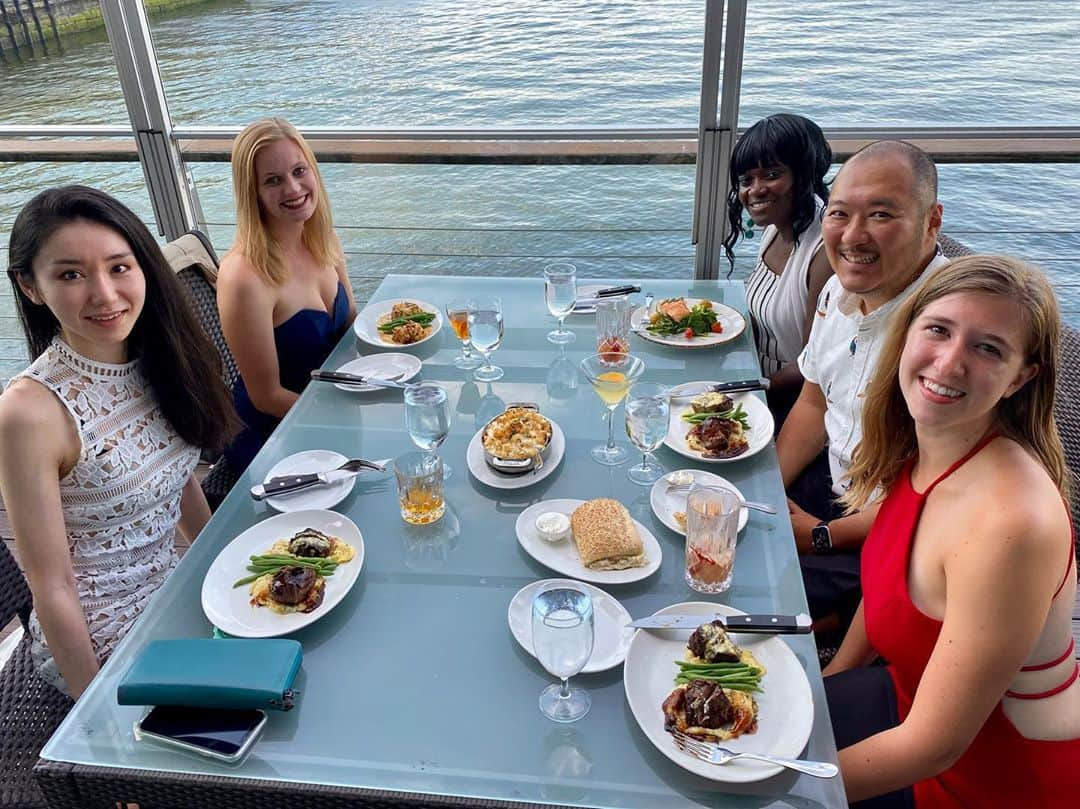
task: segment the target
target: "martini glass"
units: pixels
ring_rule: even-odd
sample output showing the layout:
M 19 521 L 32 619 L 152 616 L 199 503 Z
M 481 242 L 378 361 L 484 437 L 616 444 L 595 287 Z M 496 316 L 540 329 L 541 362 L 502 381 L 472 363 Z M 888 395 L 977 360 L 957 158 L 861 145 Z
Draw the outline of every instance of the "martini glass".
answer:
M 613 414 L 621 401 L 625 398 L 630 387 L 643 373 L 645 366 L 643 361 L 633 355 L 617 353 L 592 355 L 582 361 L 580 367 L 583 373 L 592 385 L 594 390 L 606 407 L 606 418 L 608 425 L 608 437 L 606 445 L 599 445 L 591 449 L 590 454 L 594 461 L 603 465 L 612 466 L 623 464 L 628 459 L 629 453 L 626 447 L 615 443 Z

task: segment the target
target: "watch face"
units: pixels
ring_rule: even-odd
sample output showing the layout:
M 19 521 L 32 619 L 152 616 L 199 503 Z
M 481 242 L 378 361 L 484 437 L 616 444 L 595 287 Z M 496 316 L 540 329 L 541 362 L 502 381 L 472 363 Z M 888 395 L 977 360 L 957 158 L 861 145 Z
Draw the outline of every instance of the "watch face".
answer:
M 826 551 L 832 548 L 831 536 L 828 525 L 822 524 L 813 528 L 811 532 L 811 542 L 812 546 L 815 551 Z

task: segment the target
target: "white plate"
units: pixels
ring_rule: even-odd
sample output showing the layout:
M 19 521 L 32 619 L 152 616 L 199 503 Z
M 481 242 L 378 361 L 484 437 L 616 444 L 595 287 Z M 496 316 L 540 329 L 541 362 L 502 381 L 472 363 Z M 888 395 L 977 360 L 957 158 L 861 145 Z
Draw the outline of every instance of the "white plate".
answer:
M 686 440 L 686 434 L 691 426 L 682 420 L 682 414 L 691 410 L 690 400 L 684 399 L 677 403 L 673 401 L 671 405 L 669 428 L 664 444 L 678 453 L 690 458 L 707 463 L 732 463 L 750 457 L 768 445 L 773 438 L 774 426 L 773 416 L 765 403 L 752 393 L 738 393 L 729 395 L 735 405 L 741 404 L 747 415 L 750 427 L 747 452 L 731 458 L 706 458 L 699 452 L 691 448 Z M 697 387 L 717 383 L 700 381 L 685 384 Z M 670 391 L 675 394 L 681 386 L 677 386 Z
M 502 489 L 520 489 L 536 484 L 554 472 L 563 458 L 565 451 L 565 437 L 557 422 L 550 420 L 552 427 L 551 445 L 543 466 L 539 471 L 515 475 L 503 474 L 492 469 L 485 460 L 482 443 L 482 429 L 476 433 L 468 445 L 466 453 L 467 466 L 471 474 L 480 482 L 492 487 Z
M 525 551 L 537 561 L 566 576 L 579 580 L 601 584 L 622 584 L 641 580 L 653 574 L 660 567 L 662 556 L 661 547 L 653 534 L 641 523 L 634 519 L 646 556 L 646 564 L 640 567 L 606 571 L 589 569 L 582 564 L 572 537 L 553 543 L 540 538 L 535 527 L 535 520 L 541 513 L 550 511 L 563 513 L 569 517 L 577 507 L 586 501 L 575 499 L 553 499 L 534 504 L 521 513 L 516 522 L 515 529 L 519 542 Z
M 277 511 L 288 512 L 316 509 L 329 509 L 341 502 L 352 490 L 356 480 L 356 476 L 328 485 L 317 486 L 292 494 L 266 498 L 265 502 Z M 264 484 L 272 478 L 288 475 L 324 472 L 335 469 L 350 459 L 337 452 L 326 450 L 307 450 L 289 456 L 281 460 L 270 469 L 263 482 Z
M 275 515 L 249 528 L 234 539 L 221 551 L 208 570 L 201 592 L 202 607 L 207 618 L 217 627 L 230 635 L 253 638 L 286 635 L 307 626 L 326 614 L 345 597 L 359 576 L 365 556 L 364 540 L 357 526 L 348 518 L 334 512 L 323 510 L 307 510 Z M 326 578 L 324 598 L 321 605 L 309 613 L 278 614 L 265 607 L 251 606 L 248 585 L 233 588 L 234 582 L 249 575 L 247 568 L 250 556 L 265 553 L 275 541 L 293 536 L 302 529 L 309 527 L 340 538 L 357 550 L 352 560 L 337 567 L 332 576 Z
M 591 595 L 594 611 L 594 644 L 592 654 L 582 670 L 583 673 L 594 673 L 610 669 L 623 662 L 631 639 L 636 630 L 629 626 L 633 618 L 620 602 L 602 590 L 587 583 L 582 583 Z M 530 583 L 517 592 L 511 601 L 508 610 L 508 623 L 513 636 L 526 652 L 535 656 L 532 640 L 532 604 L 535 593 L 541 585 L 560 580 L 542 580 Z
M 654 513 L 664 525 L 679 534 L 685 536 L 685 531 L 674 518 L 675 511 L 685 512 L 689 488 L 671 492 L 667 474 L 654 483 L 650 492 L 650 504 Z M 746 499 L 736 486 L 724 478 L 706 471 L 692 469 L 682 470 L 692 474 L 695 482 L 700 485 L 725 488 L 734 492 L 744 504 Z M 739 532 L 746 526 L 748 519 L 748 510 L 744 505 L 740 510 L 738 525 Z
M 681 767 L 711 780 L 742 783 L 762 780 L 781 772 L 780 766 L 742 759 L 721 767 L 702 761 L 680 750 L 664 727 L 663 702 L 672 691 L 677 668 L 673 661 L 684 658 L 689 631 L 685 630 L 638 630 L 631 641 L 624 665 L 624 687 L 631 710 L 641 729 L 658 750 Z M 808 679 L 797 657 L 779 637 L 733 633 L 732 640 L 753 653 L 766 669 L 762 682 L 763 692 L 754 695 L 759 707 L 758 730 L 722 744 L 733 751 L 758 752 L 791 758 L 800 757 L 810 736 L 814 713 L 813 699 Z M 690 602 L 664 608 L 656 614 L 743 614 L 738 610 L 719 603 Z
M 394 379 L 394 381 L 405 382 L 416 376 L 422 368 L 422 362 L 413 355 L 402 353 L 383 353 L 364 356 L 350 361 L 335 369 L 339 372 L 380 379 Z M 373 392 L 387 390 L 379 386 L 350 383 L 335 383 L 336 388 L 349 392 Z
M 576 285 L 576 298 L 581 299 L 595 297 L 596 293 L 601 290 L 613 286 L 610 284 L 606 285 L 602 284 L 590 284 L 580 285 Z M 595 304 L 575 309 L 570 314 L 595 314 L 596 308 Z
M 649 320 L 645 306 L 637 307 L 631 314 L 631 327 L 643 339 L 660 344 L 682 348 L 705 348 L 725 343 L 738 338 L 746 327 L 746 320 L 737 310 L 716 301 L 712 301 L 714 309 L 723 328 L 722 333 L 710 333 L 689 339 L 680 334 L 676 335 L 655 335 L 645 330 Z M 691 308 L 703 300 L 686 297 L 684 302 Z
M 396 298 L 389 300 L 370 304 L 358 313 L 353 323 L 353 329 L 357 338 L 366 343 L 382 348 L 394 348 L 403 350 L 417 346 L 429 340 L 439 332 L 442 326 L 442 317 L 438 307 L 415 298 Z M 377 329 L 379 319 L 390 312 L 394 304 L 403 301 L 409 301 L 416 304 L 426 311 L 434 313 L 435 317 L 426 336 L 420 340 L 409 344 L 398 344 L 383 339 Z

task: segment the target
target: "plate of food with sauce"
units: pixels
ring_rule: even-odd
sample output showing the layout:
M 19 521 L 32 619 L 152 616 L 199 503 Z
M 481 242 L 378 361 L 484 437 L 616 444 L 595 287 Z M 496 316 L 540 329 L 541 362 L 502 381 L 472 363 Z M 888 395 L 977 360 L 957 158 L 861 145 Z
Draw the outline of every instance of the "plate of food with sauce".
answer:
M 712 463 L 730 463 L 752 456 L 768 445 L 773 438 L 774 419 L 766 404 L 754 393 L 723 394 L 710 392 L 692 398 L 672 401 L 668 432 L 663 443 L 678 453 L 692 459 Z M 714 383 L 697 381 L 685 384 L 692 389 L 697 389 Z M 671 389 L 672 395 L 677 395 L 683 385 Z
M 314 509 L 283 513 L 257 523 L 240 534 L 221 551 L 208 570 L 202 586 L 201 599 L 204 613 L 215 626 L 229 635 L 255 638 L 287 635 L 316 621 L 343 600 L 357 580 L 364 562 L 364 541 L 361 532 L 350 519 L 333 511 Z
M 636 308 L 631 315 L 631 328 L 634 333 L 649 341 L 679 348 L 706 348 L 729 342 L 739 337 L 746 328 L 746 320 L 737 310 L 718 302 L 705 299 L 679 297 L 659 301 L 650 308 L 643 306 Z
M 382 348 L 398 348 L 415 346 L 428 341 L 438 333 L 442 326 L 442 317 L 438 307 L 420 300 L 402 298 L 372 303 L 358 313 L 353 324 L 354 333 L 358 339 L 370 345 Z

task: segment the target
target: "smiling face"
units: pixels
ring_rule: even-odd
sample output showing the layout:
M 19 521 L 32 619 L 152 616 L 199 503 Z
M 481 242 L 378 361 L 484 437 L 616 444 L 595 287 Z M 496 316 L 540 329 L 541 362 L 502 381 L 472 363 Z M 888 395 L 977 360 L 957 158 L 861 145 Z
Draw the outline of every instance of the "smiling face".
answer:
M 904 159 L 896 155 L 866 155 L 845 166 L 834 182 L 822 225 L 824 243 L 830 263 L 845 289 L 861 296 L 864 312 L 872 311 L 890 300 L 906 288 L 934 257 L 941 220 L 941 205 L 935 202 L 928 207 L 919 200 L 911 167 Z
M 60 335 L 67 344 L 84 356 L 103 362 L 119 363 L 127 360 L 127 340 L 143 308 L 145 297 L 145 278 L 126 239 L 111 228 L 88 220 L 78 219 L 60 227 L 45 241 L 32 261 L 33 279 L 19 278 L 20 289 L 36 304 L 47 306 L 60 323 Z
M 268 223 L 289 223 L 302 224 L 310 218 L 315 210 L 318 199 L 318 185 L 313 171 L 299 145 L 288 137 L 275 141 L 260 149 L 254 160 L 255 178 L 260 209 L 264 220 Z
M 791 221 L 794 195 L 794 177 L 791 169 L 782 163 L 771 166 L 752 168 L 738 176 L 738 199 L 754 223 L 760 227 L 770 225 L 787 225 Z
M 939 298 L 926 306 L 909 327 L 899 365 L 899 384 L 910 413 L 917 426 L 924 428 L 970 429 L 983 433 L 993 424 L 998 403 L 1016 392 L 1038 372 L 1038 366 L 1029 363 L 1027 357 L 1028 321 L 1020 305 L 1009 297 L 980 292 L 959 292 Z

